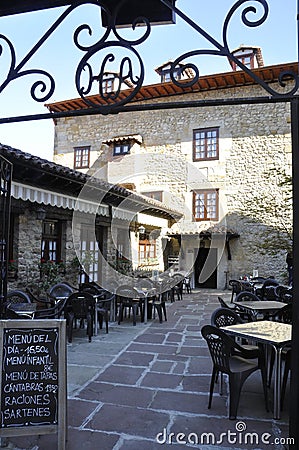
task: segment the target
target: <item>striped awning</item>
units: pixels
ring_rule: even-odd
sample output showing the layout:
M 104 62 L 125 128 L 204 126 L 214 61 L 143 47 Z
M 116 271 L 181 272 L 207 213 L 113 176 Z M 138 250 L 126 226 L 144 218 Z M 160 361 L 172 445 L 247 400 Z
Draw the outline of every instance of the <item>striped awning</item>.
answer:
M 65 208 L 71 210 L 80 210 L 78 211 L 109 217 L 109 207 L 105 205 L 90 201 L 91 200 L 86 201 L 60 193 L 49 191 L 15 182 L 12 182 L 11 190 L 11 194 L 14 198 L 46 205 Z

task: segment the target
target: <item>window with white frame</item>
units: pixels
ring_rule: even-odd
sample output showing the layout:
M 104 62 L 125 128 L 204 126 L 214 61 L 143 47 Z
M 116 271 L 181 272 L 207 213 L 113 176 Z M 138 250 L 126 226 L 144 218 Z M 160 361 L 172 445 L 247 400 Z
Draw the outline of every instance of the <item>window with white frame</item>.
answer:
M 209 160 L 213 159 L 219 159 L 219 128 L 209 128 L 205 129 L 197 129 L 193 131 L 193 161 Z
M 80 147 L 75 147 L 74 150 L 74 169 L 78 169 L 89 168 L 90 162 L 90 146 L 84 146 Z

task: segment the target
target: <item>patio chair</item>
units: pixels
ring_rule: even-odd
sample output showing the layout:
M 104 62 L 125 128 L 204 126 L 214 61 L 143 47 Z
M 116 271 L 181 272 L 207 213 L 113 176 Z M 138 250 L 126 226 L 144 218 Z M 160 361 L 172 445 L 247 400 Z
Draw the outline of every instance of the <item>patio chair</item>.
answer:
M 232 290 L 231 295 L 231 302 L 233 302 L 234 296 L 235 296 L 240 292 L 242 291 L 242 287 L 240 281 L 238 280 L 232 279 L 230 280 L 229 281 L 229 286 L 230 286 Z
M 120 325 L 120 322 L 123 320 L 124 310 L 128 309 L 130 315 L 131 309 L 133 314 L 133 324 L 135 327 L 137 317 L 138 309 L 141 313 L 141 320 L 143 316 L 143 310 L 142 312 L 143 305 L 143 301 L 139 294 L 135 288 L 129 285 L 124 285 L 117 288 L 116 293 L 116 298 L 119 309 L 118 312 L 118 325 Z
M 275 297 L 276 295 L 276 300 L 286 303 L 291 303 L 293 299 L 293 291 L 292 287 L 283 285 L 278 285 L 274 287 Z
M 243 320 L 241 316 L 235 311 L 227 308 L 218 308 L 212 313 L 211 320 L 211 325 L 219 328 L 231 325 L 239 324 L 247 321 Z M 240 339 L 236 339 L 236 341 L 241 343 L 244 348 L 257 351 L 256 356 L 258 358 L 259 347 L 250 343 L 244 339 L 240 341 Z M 222 374 L 221 375 L 221 391 L 222 389 Z
M 275 287 L 279 285 L 279 282 L 273 278 L 267 278 L 259 289 L 256 289 L 255 294 L 262 300 L 276 300 Z
M 185 278 L 184 276 L 183 285 L 183 292 L 184 290 L 187 294 L 191 294 L 192 293 L 191 280 L 191 276 L 186 276 Z
M 55 303 L 58 299 L 66 297 L 69 297 L 74 291 L 74 289 L 67 284 L 63 283 L 57 283 L 50 288 L 48 292 L 48 296 L 50 299 L 51 303 Z
M 68 301 L 69 297 L 65 297 L 60 300 L 58 300 L 54 306 L 47 308 L 37 309 L 34 316 L 35 319 L 59 319 L 62 317 L 66 318 L 66 314 Z
M 260 370 L 262 378 L 266 409 L 268 412 L 268 403 L 265 359 L 262 349 L 259 349 L 258 356 L 256 350 L 250 350 L 245 348 L 234 341 L 228 334 L 214 326 L 209 325 L 205 325 L 201 330 L 202 335 L 207 343 L 213 363 L 213 367 L 210 385 L 208 408 L 211 408 L 214 386 L 218 373 L 223 373 L 228 375 L 229 379 L 229 419 L 233 420 L 236 419 L 241 391 L 244 383 L 249 376 L 255 371 Z
M 29 294 L 21 290 L 12 290 L 7 293 L 7 303 L 30 303 L 31 301 Z
M 101 288 L 94 283 L 83 283 L 80 287 L 80 292 L 88 292 L 94 297 L 95 301 L 95 307 L 97 315 L 99 319 L 99 325 L 102 330 L 103 322 L 105 319 L 106 331 L 107 334 L 109 330 L 109 316 L 111 309 L 111 305 L 115 298 L 115 295 Z
M 153 310 L 157 312 L 160 324 L 161 323 L 163 322 L 163 314 L 164 316 L 164 320 L 167 321 L 166 306 L 166 302 L 168 298 L 168 294 L 164 292 L 159 294 L 158 292 L 157 294 L 155 289 L 152 289 L 154 290 L 148 292 L 147 297 L 148 314 L 148 318 L 151 319 L 152 317 Z M 144 317 L 143 318 L 142 320 L 144 320 Z M 143 315 L 144 316 L 144 312 Z
M 244 302 L 251 301 L 259 301 L 262 299 L 256 295 L 252 292 L 247 291 L 243 291 L 238 294 L 237 295 L 234 301 L 235 302 L 239 302 L 246 301 Z
M 252 316 L 248 313 L 243 311 L 236 305 L 232 303 L 229 305 L 222 297 L 218 296 L 218 300 L 222 308 L 226 308 L 231 311 L 236 311 L 241 318 L 247 322 L 252 320 Z
M 230 305 L 227 303 L 225 301 L 222 297 L 218 296 L 218 300 L 222 308 L 226 308 L 230 310 L 234 310 L 236 309 L 236 305 L 232 304 L 233 305 Z
M 244 322 L 237 312 L 228 308 L 219 308 L 214 311 L 213 312 L 211 316 L 211 325 L 218 327 L 218 328 L 231 325 L 239 324 Z
M 75 324 L 77 320 L 80 320 L 80 326 L 83 327 L 86 320 L 87 324 L 87 336 L 90 343 L 93 333 L 93 329 L 95 310 L 95 300 L 92 294 L 85 292 L 76 292 L 71 294 L 68 298 L 68 307 L 66 312 L 67 320 L 69 326 L 68 341 L 70 343 L 72 342 L 73 330 Z

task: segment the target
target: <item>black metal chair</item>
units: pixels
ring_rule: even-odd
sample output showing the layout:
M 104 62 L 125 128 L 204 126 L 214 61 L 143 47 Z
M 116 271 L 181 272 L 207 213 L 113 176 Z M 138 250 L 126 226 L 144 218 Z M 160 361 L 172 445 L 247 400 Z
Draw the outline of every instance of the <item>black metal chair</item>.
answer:
M 213 364 L 212 375 L 210 385 L 208 408 L 211 408 L 214 386 L 218 373 L 223 373 L 228 375 L 229 379 L 229 419 L 236 419 L 241 391 L 244 383 L 249 376 L 255 371 L 260 370 L 262 378 L 266 409 L 268 412 L 268 401 L 265 358 L 262 349 L 257 350 L 249 350 L 240 345 L 224 332 L 216 327 L 209 325 L 205 325 L 201 331 L 203 337 L 206 341 L 209 349 Z
M 95 310 L 95 300 L 92 294 L 85 292 L 76 292 L 71 294 L 68 298 L 68 305 L 66 313 L 67 320 L 69 328 L 68 340 L 71 344 L 72 340 L 74 324 L 80 319 L 80 326 L 83 327 L 86 320 L 87 324 L 87 336 L 90 343 L 93 335 L 93 329 Z

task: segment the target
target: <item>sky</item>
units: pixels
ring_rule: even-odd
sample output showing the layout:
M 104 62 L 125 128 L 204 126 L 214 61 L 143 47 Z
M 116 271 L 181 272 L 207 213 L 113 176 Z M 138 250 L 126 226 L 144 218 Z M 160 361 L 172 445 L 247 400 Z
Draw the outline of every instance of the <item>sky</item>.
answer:
M 10 82 L 0 93 L 0 118 L 4 118 L 32 114 L 43 114 L 49 112 L 44 104 L 79 97 L 75 84 L 75 73 L 78 65 L 85 52 L 76 48 L 73 38 L 74 32 L 81 24 L 89 24 L 93 31 L 91 36 L 86 32 L 82 31 L 79 36 L 81 45 L 92 45 L 104 34 L 98 7 L 93 5 L 82 5 L 70 14 L 24 66 L 23 70 L 41 69 L 52 75 L 55 81 L 55 90 L 49 101 L 35 102 L 31 96 L 31 86 L 40 79 L 45 81 L 46 77 L 31 75 L 22 76 Z M 241 44 L 259 46 L 262 50 L 265 65 L 298 61 L 298 47 L 296 11 L 297 0 L 265 0 L 269 7 L 269 14 L 264 23 L 257 27 L 247 27 L 241 20 L 241 14 L 245 7 L 255 6 L 258 13 L 249 12 L 246 17 L 251 21 L 261 18 L 263 11 L 261 4 L 264 0 L 245 0 L 229 21 L 227 37 L 228 46 L 232 51 Z M 182 18 L 177 16 L 175 24 L 152 26 L 150 35 L 145 42 L 134 47 L 139 54 L 145 66 L 145 84 L 158 83 L 160 78 L 154 70 L 166 61 L 173 60 L 188 52 L 201 49 L 216 49 L 212 42 L 203 37 Z M 0 86 L 5 81 L 12 61 L 7 39 L 11 42 L 15 52 L 16 66 L 21 63 L 26 56 L 52 25 L 67 8 L 61 7 L 0 18 L 0 46 Z M 54 124 L 52 119 L 18 123 L 0 124 L 0 142 L 52 161 L 54 142 Z M 231 0 L 176 0 L 176 7 L 217 42 L 223 44 L 223 25 L 229 11 L 238 1 Z M 230 71 L 231 69 L 226 58 L 219 56 L 202 55 L 184 59 L 185 62 L 191 62 L 197 66 L 201 75 Z M 128 39 L 136 39 L 144 34 L 144 26 L 134 31 L 125 29 L 119 30 L 120 34 Z M 103 60 L 95 55 L 92 61 L 98 68 Z M 109 35 L 108 40 L 115 40 L 115 36 Z M 138 65 L 133 57 L 134 67 Z

